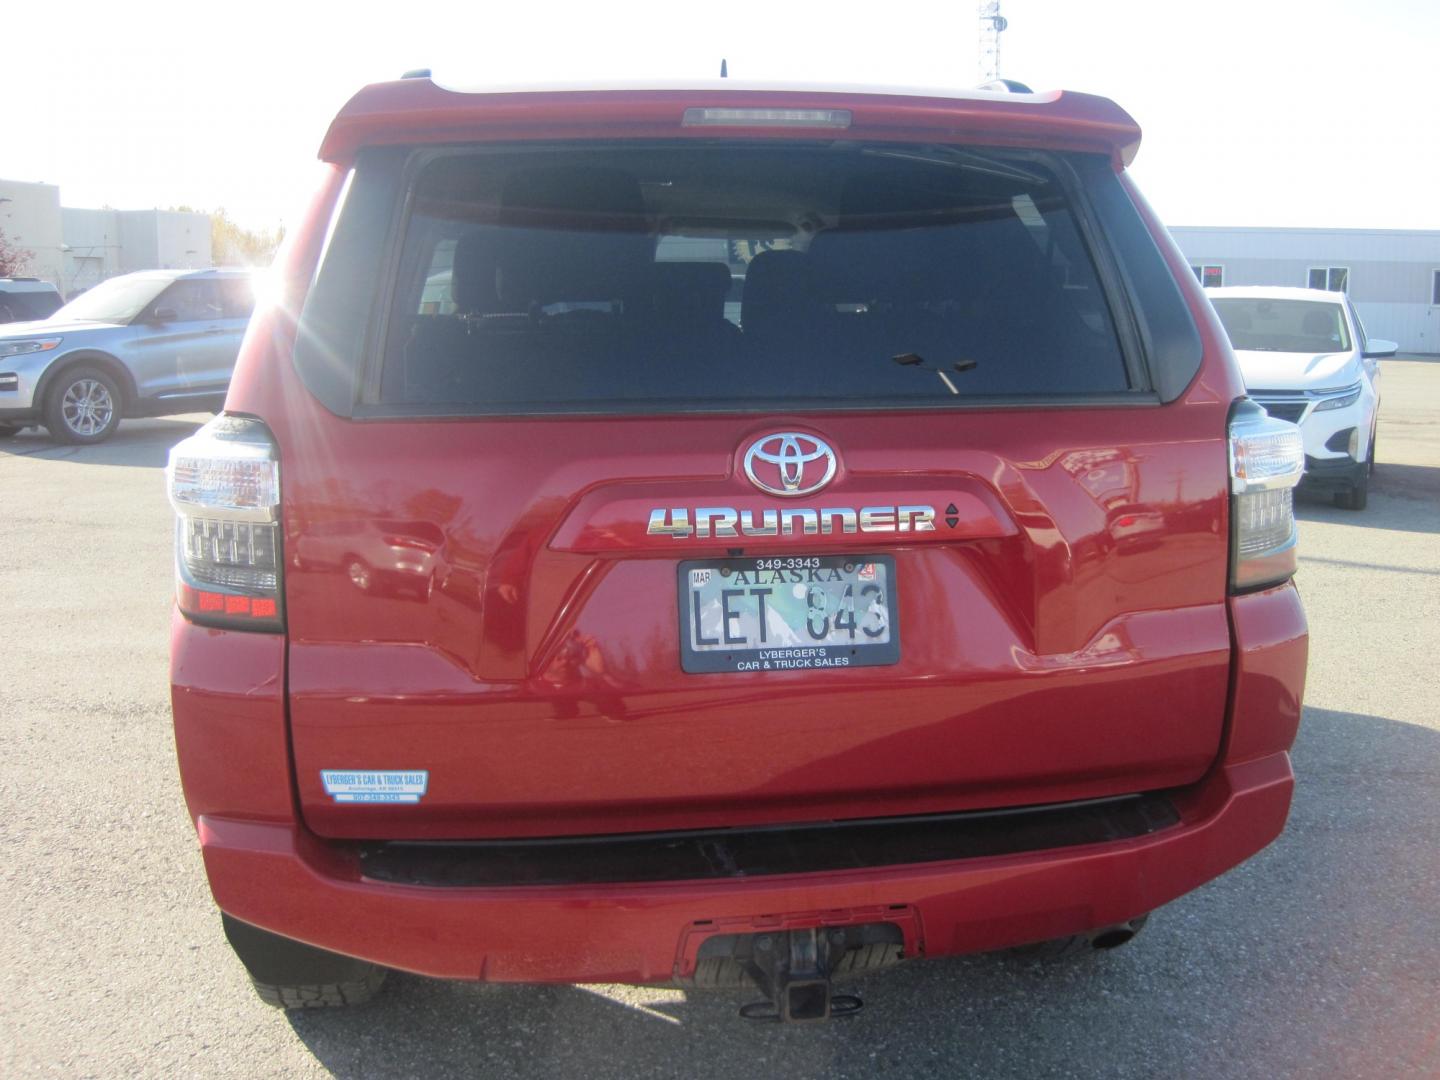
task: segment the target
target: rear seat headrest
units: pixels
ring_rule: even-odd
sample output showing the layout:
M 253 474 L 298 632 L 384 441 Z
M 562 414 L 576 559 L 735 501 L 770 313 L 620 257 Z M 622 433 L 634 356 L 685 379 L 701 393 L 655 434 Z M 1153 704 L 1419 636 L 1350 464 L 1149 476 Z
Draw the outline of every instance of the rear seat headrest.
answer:
M 719 262 L 667 262 L 656 262 L 653 271 L 653 284 L 656 307 L 662 313 L 683 314 L 707 317 L 723 318 L 725 300 L 731 286 L 731 274 L 727 264 Z
M 457 241 L 453 257 L 450 292 L 457 311 L 462 314 L 480 314 L 498 311 L 496 230 L 489 228 L 479 228 L 462 235 Z
M 742 300 L 741 324 L 746 333 L 763 335 L 801 326 L 815 299 L 814 283 L 807 254 L 788 249 L 763 251 L 752 259 L 747 269 Z
M 507 178 L 501 198 L 501 224 L 498 287 L 501 305 L 512 310 L 559 301 L 638 301 L 653 251 L 639 182 L 633 175 L 614 169 L 595 167 L 549 167 L 517 171 Z

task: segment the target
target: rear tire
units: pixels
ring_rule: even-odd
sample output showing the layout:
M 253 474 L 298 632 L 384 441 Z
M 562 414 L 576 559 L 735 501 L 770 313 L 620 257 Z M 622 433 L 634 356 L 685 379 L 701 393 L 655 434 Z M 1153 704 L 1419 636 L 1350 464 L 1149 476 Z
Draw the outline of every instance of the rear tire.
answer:
M 1151 916 L 1147 913 L 1118 926 L 1076 935 L 1044 941 L 1011 949 L 1009 953 L 1023 958 L 1052 962 L 1070 961 L 1097 952 L 1108 951 L 1128 943 L 1144 928 Z
M 222 912 L 222 921 L 227 938 L 247 970 L 256 993 L 265 1004 L 282 1009 L 332 1008 L 363 1004 L 371 999 L 381 988 L 388 973 L 387 969 L 367 961 L 345 956 L 289 939 L 236 919 Z
M 284 1009 L 336 1008 L 367 1003 L 381 988 L 388 972 L 374 965 L 361 979 L 337 983 L 298 985 L 281 985 L 264 983 L 252 977 L 252 984 L 261 1001 L 273 1007 Z
M 1368 485 L 1369 479 L 1368 474 L 1345 491 L 1335 493 L 1333 497 L 1335 505 L 1340 508 L 1355 511 L 1365 510 L 1368 502 Z
M 106 372 L 96 367 L 83 364 L 63 371 L 48 389 L 44 405 L 44 423 L 53 439 L 73 445 L 87 445 L 99 443 L 113 435 L 120 423 L 123 399 L 116 381 Z

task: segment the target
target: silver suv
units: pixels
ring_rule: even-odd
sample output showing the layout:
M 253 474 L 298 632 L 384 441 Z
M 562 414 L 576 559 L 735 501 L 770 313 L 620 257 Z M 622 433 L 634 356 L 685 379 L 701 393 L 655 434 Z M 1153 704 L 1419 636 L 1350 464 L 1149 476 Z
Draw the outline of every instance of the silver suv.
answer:
M 12 278 L 0 277 L 0 323 L 6 323 L 47 318 L 62 306 L 63 302 L 56 287 L 51 283 L 30 277 Z
M 254 302 L 252 276 L 248 270 L 146 270 L 105 280 L 43 320 L 0 326 L 0 437 L 12 435 L 28 424 L 42 423 L 54 438 L 67 443 L 97 443 L 113 435 L 122 417 L 153 416 L 220 408 Z

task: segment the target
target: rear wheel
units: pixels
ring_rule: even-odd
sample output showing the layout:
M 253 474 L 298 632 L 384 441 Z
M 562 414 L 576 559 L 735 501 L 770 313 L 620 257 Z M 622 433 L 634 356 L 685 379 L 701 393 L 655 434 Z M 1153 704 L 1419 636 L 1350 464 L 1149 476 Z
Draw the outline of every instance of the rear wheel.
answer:
M 384 967 L 362 960 L 345 956 L 289 939 L 243 922 L 223 913 L 222 920 L 227 938 L 247 970 L 257 994 L 265 1004 L 284 1009 L 331 1008 L 363 1004 L 380 990 L 388 973 Z
M 363 1004 L 368 1001 L 380 990 L 386 975 L 385 969 L 374 967 L 360 979 L 336 983 L 293 985 L 268 984 L 252 978 L 252 984 L 257 994 L 265 1004 L 283 1009 L 332 1008 Z
M 1071 960 L 1095 952 L 1108 951 L 1130 942 L 1147 924 L 1149 917 L 1148 913 L 1124 923 L 1091 932 L 1053 939 L 1019 947 L 1009 950 L 1013 954 L 1024 958 L 1051 961 Z
M 117 384 L 111 376 L 98 368 L 81 365 L 62 372 L 47 392 L 44 408 L 44 422 L 52 437 L 62 442 L 73 444 L 94 444 L 109 438 L 118 427 L 121 415 L 121 395 Z
M 1368 490 L 1369 476 L 1368 472 L 1362 478 L 1355 483 L 1347 490 L 1335 493 L 1333 497 L 1335 505 L 1341 508 L 1354 511 L 1364 510 L 1368 502 Z
M 356 587 L 363 591 L 368 591 L 373 583 L 373 572 L 367 563 L 359 557 L 351 557 L 347 562 L 346 571 L 349 578 Z

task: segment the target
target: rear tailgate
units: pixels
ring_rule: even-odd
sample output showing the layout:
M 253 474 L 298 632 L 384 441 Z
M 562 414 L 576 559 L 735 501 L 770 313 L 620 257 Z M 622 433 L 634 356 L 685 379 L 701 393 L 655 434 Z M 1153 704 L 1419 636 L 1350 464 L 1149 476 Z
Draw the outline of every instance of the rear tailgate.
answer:
M 305 821 L 322 836 L 382 839 L 568 835 L 872 817 L 1066 801 L 1185 784 L 1204 773 L 1219 747 L 1228 681 L 1225 393 L 1166 391 L 1157 318 L 1138 293 L 1184 306 L 1152 244 L 1144 266 L 1123 266 L 1096 224 L 1121 189 L 1105 157 L 1068 162 L 920 147 L 897 153 L 831 145 L 781 160 L 747 145 L 699 163 L 694 150 L 560 148 L 539 165 L 487 153 L 397 164 L 368 190 L 359 172 L 347 212 L 381 221 L 369 265 L 391 267 L 398 285 L 354 270 L 366 241 L 340 224 L 305 315 L 319 330 L 297 347 L 298 383 L 275 427 L 282 455 L 291 728 Z M 697 602 L 680 564 L 761 559 L 767 588 L 809 588 L 807 559 L 853 555 L 853 572 L 885 577 L 889 652 L 867 667 L 840 661 L 845 649 L 777 654 L 755 649 L 753 608 L 714 615 L 714 590 Z M 356 397 L 325 396 L 348 332 L 324 328 L 327 279 L 387 314 L 354 336 Z M 743 640 L 718 670 L 698 671 L 682 650 L 726 631 Z M 789 439 L 813 458 L 792 467 L 793 492 L 766 461 Z M 415 191 L 405 223 L 377 210 L 408 184 Z M 1076 195 L 1084 175 L 1108 175 L 1107 194 Z M 731 277 L 746 279 L 741 304 L 725 303 Z
M 1216 407 L 1129 412 L 1056 411 L 1018 426 L 1012 414 L 967 414 L 961 434 L 948 416 L 823 417 L 803 425 L 841 449 L 845 471 L 826 494 L 825 506 L 927 505 L 964 511 L 935 533 L 698 542 L 644 534 L 650 507 L 744 506 L 756 500 L 735 466 L 738 451 L 767 429 L 748 419 L 388 425 L 381 429 L 335 420 L 326 441 L 364 484 L 335 483 L 295 462 L 287 478 L 289 534 L 301 540 L 317 516 L 354 521 L 428 515 L 444 532 L 428 597 L 403 589 L 403 570 L 362 590 L 338 569 L 292 564 L 289 576 L 291 725 L 305 819 L 324 835 L 374 837 L 553 835 L 874 816 L 1061 801 L 1180 784 L 1201 775 L 1218 748 L 1228 674 L 1221 442 Z M 676 561 L 736 551 L 763 556 L 850 551 L 894 556 L 901 655 L 896 666 L 689 675 L 681 670 Z M 418 806 L 358 805 L 332 801 L 320 770 L 426 770 L 429 786 Z M 1131 541 L 1122 534 L 1133 511 L 1161 515 L 1165 528 Z

